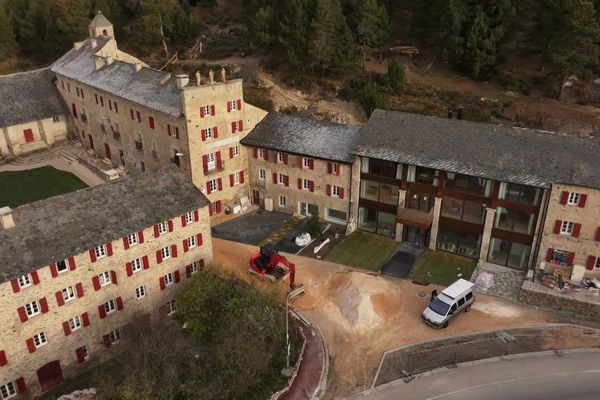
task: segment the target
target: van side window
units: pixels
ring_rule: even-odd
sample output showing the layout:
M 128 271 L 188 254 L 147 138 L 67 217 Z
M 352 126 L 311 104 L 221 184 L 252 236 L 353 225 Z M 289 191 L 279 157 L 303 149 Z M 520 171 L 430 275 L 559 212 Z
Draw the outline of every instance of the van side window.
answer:
M 452 311 L 452 313 L 456 311 L 457 309 L 457 305 L 455 304 L 453 304 L 450 310 L 451 313 Z
M 465 302 L 465 298 L 460 298 L 458 301 L 458 307 L 461 307 Z
M 466 297 L 465 297 L 467 301 L 471 300 L 473 296 L 473 294 L 474 293 L 470 292 L 468 293 L 467 293 Z

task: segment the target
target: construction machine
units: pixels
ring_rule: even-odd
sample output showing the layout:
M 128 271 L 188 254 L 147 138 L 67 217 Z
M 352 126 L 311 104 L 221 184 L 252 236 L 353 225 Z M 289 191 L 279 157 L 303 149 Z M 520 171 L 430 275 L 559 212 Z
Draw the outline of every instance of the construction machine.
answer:
M 250 261 L 250 267 L 249 271 L 254 275 L 260 278 L 271 282 L 284 281 L 289 277 L 290 290 L 287 297 L 291 300 L 301 297 L 304 293 L 304 285 L 295 285 L 295 265 L 286 259 L 284 256 L 280 255 L 273 245 L 260 246 L 260 250 L 251 256 Z

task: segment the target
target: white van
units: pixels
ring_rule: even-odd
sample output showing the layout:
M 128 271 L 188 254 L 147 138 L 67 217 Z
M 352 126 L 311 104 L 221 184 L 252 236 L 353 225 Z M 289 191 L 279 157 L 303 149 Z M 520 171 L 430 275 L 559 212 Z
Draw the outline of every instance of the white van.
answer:
M 438 295 L 433 298 L 428 306 L 423 312 L 421 316 L 424 322 L 431 326 L 441 328 L 446 328 L 450 320 L 461 312 L 468 312 L 474 300 L 472 289 L 474 284 L 464 279 L 460 279 L 445 289 Z

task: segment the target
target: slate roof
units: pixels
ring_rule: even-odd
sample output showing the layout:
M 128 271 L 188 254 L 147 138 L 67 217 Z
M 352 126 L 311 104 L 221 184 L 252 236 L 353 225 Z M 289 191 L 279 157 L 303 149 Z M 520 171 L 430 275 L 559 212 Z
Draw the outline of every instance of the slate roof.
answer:
M 95 16 L 89 25 L 90 28 L 103 27 L 112 26 L 112 23 L 104 16 L 100 10 L 98 10 Z
M 241 142 L 242 144 L 329 160 L 347 163 L 353 163 L 355 158 L 353 152 L 361 127 L 321 121 L 314 119 L 303 117 L 269 113 Z
M 13 216 L 15 227 L 7 229 L 0 228 L 0 282 L 10 280 L 70 256 L 86 252 L 90 249 L 109 242 L 120 239 L 124 236 L 207 205 L 209 201 L 175 166 L 165 166 L 157 172 L 148 172 L 136 178 L 128 177 L 118 182 L 107 183 L 13 208 Z
M 376 110 L 362 131 L 355 153 L 359 155 L 499 180 L 540 187 L 549 187 L 551 183 L 561 183 L 600 188 L 600 138 L 589 138 L 504 126 L 390 111 Z
M 0 76 L 0 127 L 6 127 L 49 118 L 66 113 L 65 105 L 53 81 L 55 75 L 47 68 L 31 71 Z
M 148 67 L 143 67 L 137 73 L 133 64 L 117 60 L 111 64 L 96 70 L 94 54 L 100 50 L 108 41 L 109 37 L 97 37 L 97 48 L 91 48 L 91 39 L 86 39 L 82 47 L 77 50 L 73 48 L 51 65 L 52 71 L 78 81 L 149 108 L 163 112 L 175 117 L 183 115 L 183 107 L 180 93 L 175 78 L 171 77 L 165 84 L 161 85 L 160 81 L 168 74 Z

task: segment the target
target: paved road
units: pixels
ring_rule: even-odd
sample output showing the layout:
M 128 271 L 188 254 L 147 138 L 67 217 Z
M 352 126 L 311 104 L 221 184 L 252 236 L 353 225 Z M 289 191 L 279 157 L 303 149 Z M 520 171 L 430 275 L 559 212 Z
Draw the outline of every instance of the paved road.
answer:
M 371 394 L 353 396 L 352 399 L 381 400 L 401 399 L 406 400 L 473 400 L 477 399 L 494 400 L 562 400 L 566 399 L 589 400 L 600 400 L 600 352 L 566 353 L 562 358 L 555 355 L 535 355 L 509 360 L 502 360 L 463 366 L 427 376 L 421 376 L 407 384 L 402 381 L 374 390 Z

